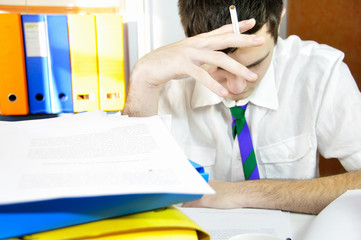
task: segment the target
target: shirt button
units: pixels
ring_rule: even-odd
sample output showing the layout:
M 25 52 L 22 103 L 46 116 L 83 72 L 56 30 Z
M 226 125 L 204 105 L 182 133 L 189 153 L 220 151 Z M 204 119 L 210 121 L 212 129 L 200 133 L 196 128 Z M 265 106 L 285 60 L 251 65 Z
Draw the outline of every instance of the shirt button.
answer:
M 289 159 L 294 159 L 295 155 L 294 157 L 294 154 L 290 153 L 288 156 Z

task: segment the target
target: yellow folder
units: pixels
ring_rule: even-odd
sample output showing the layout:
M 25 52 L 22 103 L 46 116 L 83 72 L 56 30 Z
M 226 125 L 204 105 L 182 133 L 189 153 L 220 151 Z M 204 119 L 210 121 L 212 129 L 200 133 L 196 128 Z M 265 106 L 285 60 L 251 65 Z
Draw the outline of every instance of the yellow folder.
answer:
M 99 97 L 98 74 L 96 38 L 95 19 L 95 15 L 85 15 L 69 14 L 68 17 L 69 43 L 72 77 L 73 99 L 74 112 L 90 111 L 99 109 Z
M 210 240 L 210 235 L 176 207 L 172 206 L 166 208 L 118 217 L 84 224 L 55 230 L 35 234 L 27 236 L 23 239 L 28 240 L 54 240 L 65 239 L 69 240 L 76 239 L 113 240 L 133 239 L 134 240 L 194 240 L 198 239 L 203 240 Z
M 99 77 L 99 87 L 100 109 L 106 111 L 114 111 L 123 110 L 125 102 L 125 86 L 124 63 L 124 51 L 123 28 L 122 16 L 118 14 L 100 14 L 96 16 L 97 42 L 98 57 Z
M 0 32 L 2 35 L 0 38 L 0 71 L 1 75 L 0 80 L 0 115 L 25 115 L 29 113 L 27 88 L 25 64 L 21 18 L 20 14 L 12 13 L 2 13 L 0 16 Z

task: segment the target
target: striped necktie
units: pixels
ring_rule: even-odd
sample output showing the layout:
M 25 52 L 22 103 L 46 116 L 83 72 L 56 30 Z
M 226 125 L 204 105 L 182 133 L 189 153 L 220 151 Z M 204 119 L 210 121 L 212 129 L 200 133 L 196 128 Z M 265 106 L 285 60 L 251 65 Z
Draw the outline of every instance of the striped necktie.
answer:
M 259 179 L 259 173 L 256 160 L 251 137 L 250 132 L 248 126 L 246 122 L 245 115 L 247 104 L 243 106 L 229 108 L 231 112 L 233 121 L 232 122 L 232 128 L 233 138 L 237 137 L 243 166 L 244 174 L 246 180 L 252 180 Z

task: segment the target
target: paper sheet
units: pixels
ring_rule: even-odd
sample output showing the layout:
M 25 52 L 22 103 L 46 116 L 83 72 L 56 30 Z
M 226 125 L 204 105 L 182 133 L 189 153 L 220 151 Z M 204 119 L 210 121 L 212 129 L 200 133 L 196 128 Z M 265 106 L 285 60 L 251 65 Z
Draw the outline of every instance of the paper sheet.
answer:
M 302 239 L 305 240 L 338 240 L 342 239 L 353 240 L 361 240 L 361 190 L 350 190 L 345 193 L 335 200 L 319 213 L 311 223 L 309 228 Z
M 250 209 L 232 209 L 228 210 L 218 209 L 196 208 L 179 208 L 188 216 L 211 235 L 211 240 L 226 240 L 235 235 L 249 233 L 262 233 L 272 235 L 282 239 L 291 238 L 290 217 L 289 213 L 276 210 Z
M 50 119 L 13 122 L 0 122 L 0 204 L 5 204 L 68 197 L 147 193 L 174 193 L 197 194 L 213 193 L 213 191 L 190 164 L 181 150 L 176 144 L 169 132 L 159 117 L 141 118 L 130 118 L 118 116 L 107 117 L 102 114 L 87 113 Z

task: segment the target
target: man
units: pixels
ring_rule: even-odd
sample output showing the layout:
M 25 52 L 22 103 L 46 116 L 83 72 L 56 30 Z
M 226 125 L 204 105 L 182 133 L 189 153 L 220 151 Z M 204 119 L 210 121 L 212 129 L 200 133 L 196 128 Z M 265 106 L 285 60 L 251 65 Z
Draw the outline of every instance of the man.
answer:
M 182 23 L 188 38 L 153 51 L 138 61 L 131 75 L 129 91 L 124 113 L 133 116 L 148 116 L 158 114 L 172 114 L 172 133 L 189 158 L 205 166 L 211 177 L 210 184 L 218 194 L 206 196 L 197 201 L 186 203 L 185 206 L 228 208 L 245 207 L 279 209 L 297 212 L 318 213 L 333 200 L 347 190 L 361 188 L 361 129 L 358 125 L 361 119 L 361 95 L 346 65 L 342 62 L 343 53 L 330 47 L 312 42 L 303 42 L 296 35 L 284 40 L 278 37 L 279 26 L 285 11 L 281 0 L 244 0 L 240 1 L 208 0 L 178 0 Z M 247 105 L 246 118 L 251 134 L 260 180 L 245 180 L 240 151 L 242 145 L 232 137 L 232 119 L 230 107 Z M 328 158 L 338 158 L 348 173 L 327 177 L 318 178 L 318 152 Z M 233 3 L 238 11 L 240 34 L 233 33 L 228 9 Z

